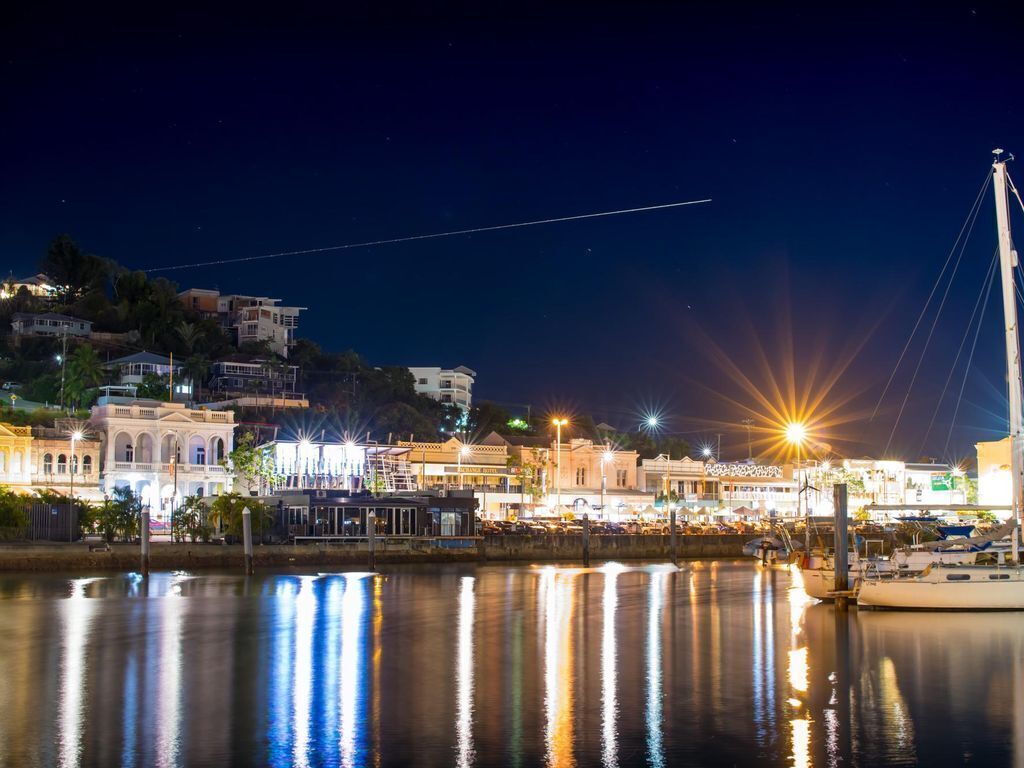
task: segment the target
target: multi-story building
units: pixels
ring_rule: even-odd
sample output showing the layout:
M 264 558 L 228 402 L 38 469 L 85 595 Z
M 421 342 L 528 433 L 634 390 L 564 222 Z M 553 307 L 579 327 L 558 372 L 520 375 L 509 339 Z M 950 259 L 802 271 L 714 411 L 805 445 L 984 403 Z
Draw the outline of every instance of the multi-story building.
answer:
M 476 375 L 474 371 L 464 366 L 458 366 L 450 369 L 435 367 L 410 367 L 409 371 L 413 374 L 415 391 L 440 402 L 454 405 L 467 412 L 472 406 L 472 389 Z
M 308 407 L 309 403 L 301 392 L 295 392 L 299 366 L 281 364 L 277 361 L 239 356 L 234 357 L 213 363 L 210 368 L 211 376 L 208 386 L 211 394 L 218 400 L 214 407 L 228 404 L 253 407 L 269 406 L 284 407 Z
M 70 422 L 59 421 L 56 428 L 14 426 L 0 423 L 0 484 L 25 493 L 39 490 L 50 489 L 93 501 L 103 498 L 98 486 L 99 470 L 100 442 L 90 431 Z M 76 431 L 84 433 L 73 440 Z
M 263 445 L 262 449 L 270 456 L 276 480 L 271 488 L 252 488 L 248 490 L 264 493 L 270 491 L 338 490 L 352 493 L 366 491 L 381 493 L 400 493 L 417 491 L 416 479 L 408 462 L 409 448 L 402 446 L 371 444 L 360 444 L 350 440 L 316 439 L 303 438 L 274 440 Z
M 538 514 L 563 514 L 570 509 L 576 516 L 587 512 L 594 519 L 620 520 L 651 508 L 655 497 L 638 486 L 637 451 L 617 450 L 585 438 L 574 438 L 560 444 L 545 438 L 522 438 L 508 437 L 510 454 L 516 465 L 525 468 L 540 463 L 541 485 L 540 504 L 533 510 Z
M 482 516 L 488 519 L 506 519 L 512 516 L 521 516 L 527 505 L 526 492 L 522 474 L 510 461 L 509 443 L 494 432 L 479 441 L 466 444 L 454 437 L 444 442 L 412 442 L 400 441 L 399 445 L 409 449 L 408 462 L 421 490 L 440 491 L 468 490 L 476 496 Z
M 232 337 L 236 345 L 252 342 L 266 341 L 275 353 L 287 358 L 289 349 L 294 345 L 299 313 L 306 307 L 280 306 L 281 300 L 262 296 L 224 295 L 215 290 L 193 288 L 179 293 L 179 298 L 186 307 L 208 317 L 216 318 Z
M 92 321 L 57 313 L 47 312 L 38 314 L 26 313 L 15 313 L 12 317 L 11 324 L 14 338 L 29 336 L 66 337 L 88 338 L 92 330 Z
M 110 361 L 106 365 L 107 369 L 115 372 L 120 385 L 137 387 L 143 384 L 147 377 L 155 376 L 165 381 L 168 387 L 172 385 L 171 373 L 173 372 L 174 400 L 186 400 L 192 396 L 192 382 L 185 374 L 184 366 L 178 362 L 172 362 L 170 358 L 146 351 L 142 351 Z
M 93 406 L 89 427 L 102 436 L 101 488 L 108 493 L 118 486 L 129 486 L 150 508 L 155 520 L 167 522 L 173 505 L 188 495 L 213 496 L 231 490 L 231 479 L 222 463 L 233 448 L 234 421 L 232 412 L 189 409 L 182 404 L 102 396 L 97 405 Z

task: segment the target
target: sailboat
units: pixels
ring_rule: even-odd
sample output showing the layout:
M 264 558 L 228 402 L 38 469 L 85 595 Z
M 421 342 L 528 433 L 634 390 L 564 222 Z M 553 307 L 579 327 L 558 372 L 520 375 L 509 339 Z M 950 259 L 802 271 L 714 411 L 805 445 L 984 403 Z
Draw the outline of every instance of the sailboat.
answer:
M 1003 149 L 994 151 L 993 172 L 1001 283 L 1004 315 L 1004 330 L 1009 392 L 1009 428 L 1011 440 L 1012 513 L 1013 527 L 1011 540 L 1012 560 L 1010 565 L 947 564 L 942 562 L 930 565 L 918 574 L 886 578 L 882 573 L 862 580 L 858 594 L 858 606 L 866 608 L 953 610 L 1024 610 L 1024 571 L 1021 567 L 1019 555 L 1022 479 L 1024 438 L 1024 416 L 1022 412 L 1022 380 L 1015 291 L 1014 269 L 1018 264 L 1010 233 L 1008 187 L 1012 188 L 1020 203 L 1020 197 L 1009 178 L 1006 168 Z

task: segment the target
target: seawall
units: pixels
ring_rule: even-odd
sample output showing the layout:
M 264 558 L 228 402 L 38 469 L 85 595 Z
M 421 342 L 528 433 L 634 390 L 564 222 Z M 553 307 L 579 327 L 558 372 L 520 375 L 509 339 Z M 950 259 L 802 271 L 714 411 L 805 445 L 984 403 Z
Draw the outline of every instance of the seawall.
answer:
M 581 535 L 495 535 L 471 539 L 380 539 L 376 541 L 375 559 L 377 564 L 400 563 L 583 561 L 583 544 Z M 90 551 L 86 543 L 60 544 L 13 543 L 0 545 L 0 571 L 136 571 L 140 569 L 140 547 L 136 544 L 112 544 L 109 551 Z M 255 546 L 254 567 L 274 568 L 366 565 L 368 558 L 367 541 L 361 541 Z M 151 544 L 150 567 L 155 570 L 182 569 L 243 569 L 244 557 L 241 545 L 185 544 L 155 542 Z M 655 535 L 595 535 L 590 537 L 590 557 L 592 561 L 615 560 L 668 560 L 670 556 L 670 537 Z M 743 543 L 751 537 L 740 535 L 680 535 L 678 539 L 678 557 L 686 559 L 740 557 Z

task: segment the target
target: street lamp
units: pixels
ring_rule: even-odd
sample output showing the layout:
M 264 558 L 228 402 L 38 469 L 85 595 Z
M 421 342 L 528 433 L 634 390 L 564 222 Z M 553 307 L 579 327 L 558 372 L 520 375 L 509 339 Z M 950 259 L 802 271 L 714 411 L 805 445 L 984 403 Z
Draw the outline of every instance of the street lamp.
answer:
M 459 482 L 459 489 L 461 490 L 464 488 L 462 470 L 462 460 L 463 456 L 468 456 L 470 453 L 470 446 L 462 445 L 458 452 L 458 467 L 457 471 Z
M 606 450 L 603 452 L 601 460 L 601 505 L 602 515 L 605 520 L 610 519 L 606 511 L 606 483 L 607 479 L 606 470 L 606 465 L 614 460 L 614 454 L 606 444 Z
M 556 509 L 561 506 L 561 499 L 560 495 L 561 483 L 560 452 L 561 446 L 561 428 L 568 425 L 568 419 L 564 418 L 553 418 L 552 423 L 556 428 Z
M 70 487 L 68 509 L 69 543 L 73 541 L 73 528 L 72 515 L 74 499 L 74 476 L 76 468 L 76 442 L 83 438 L 83 434 L 81 430 L 75 430 L 70 435 L 71 451 L 70 474 Z
M 656 429 L 659 425 L 659 420 L 656 415 L 652 415 L 645 418 L 645 423 L 648 429 L 652 430 Z
M 795 475 L 796 473 L 798 495 L 797 500 L 797 516 L 800 517 L 801 505 L 802 484 L 800 476 L 800 469 L 801 447 L 807 436 L 806 426 L 800 422 L 789 422 L 785 428 L 785 439 L 795 447 L 796 454 Z M 810 536 L 809 509 L 805 517 L 805 552 L 810 555 Z

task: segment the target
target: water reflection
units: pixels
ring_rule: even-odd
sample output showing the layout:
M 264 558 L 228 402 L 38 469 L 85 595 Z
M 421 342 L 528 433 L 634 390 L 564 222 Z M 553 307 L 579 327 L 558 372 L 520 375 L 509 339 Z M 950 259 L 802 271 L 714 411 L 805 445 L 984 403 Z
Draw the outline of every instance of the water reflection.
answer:
M 457 765 L 461 768 L 467 768 L 473 763 L 472 711 L 473 681 L 473 628 L 475 603 L 473 590 L 474 584 L 474 577 L 462 577 L 459 598 L 458 637 L 457 658 L 457 709 L 456 732 L 458 751 Z
M 551 568 L 545 570 L 542 576 L 542 599 L 544 606 L 544 664 L 546 724 L 545 728 L 546 764 L 552 768 L 569 768 L 575 765 L 573 749 L 573 696 L 574 692 L 572 663 L 573 637 L 571 625 L 575 603 L 574 584 L 578 572 L 574 570 L 563 571 Z
M 601 684 L 602 712 L 602 763 L 607 768 L 613 768 L 618 765 L 617 728 L 618 707 L 617 688 L 617 646 L 616 639 L 617 577 L 625 568 L 617 563 L 608 563 L 601 569 L 604 574 L 604 581 L 602 605 Z
M 664 765 L 664 758 L 662 740 L 662 698 L 663 694 L 662 683 L 663 668 L 662 651 L 662 614 L 664 603 L 664 593 L 668 575 L 665 571 L 656 571 L 651 574 L 648 601 L 647 648 L 647 688 L 646 719 L 648 736 L 647 740 L 649 764 L 658 768 Z
M 828 766 L 1018 764 L 1024 751 L 1024 615 L 842 613 L 803 599 L 787 571 L 754 571 L 745 563 L 672 570 L 653 567 L 396 569 L 388 574 L 272 574 L 261 576 L 155 574 L 145 583 L 121 577 L 69 581 L 55 576 L 4 577 L 0 602 L 0 764 L 15 766 L 250 764 L 329 766 L 652 765 Z
M 70 594 L 61 607 L 63 626 L 60 716 L 59 745 L 59 764 L 64 767 L 77 766 L 81 759 L 82 723 L 85 704 L 86 670 L 85 660 L 93 611 L 93 607 L 85 594 L 86 587 L 96 579 L 77 579 L 72 581 Z

